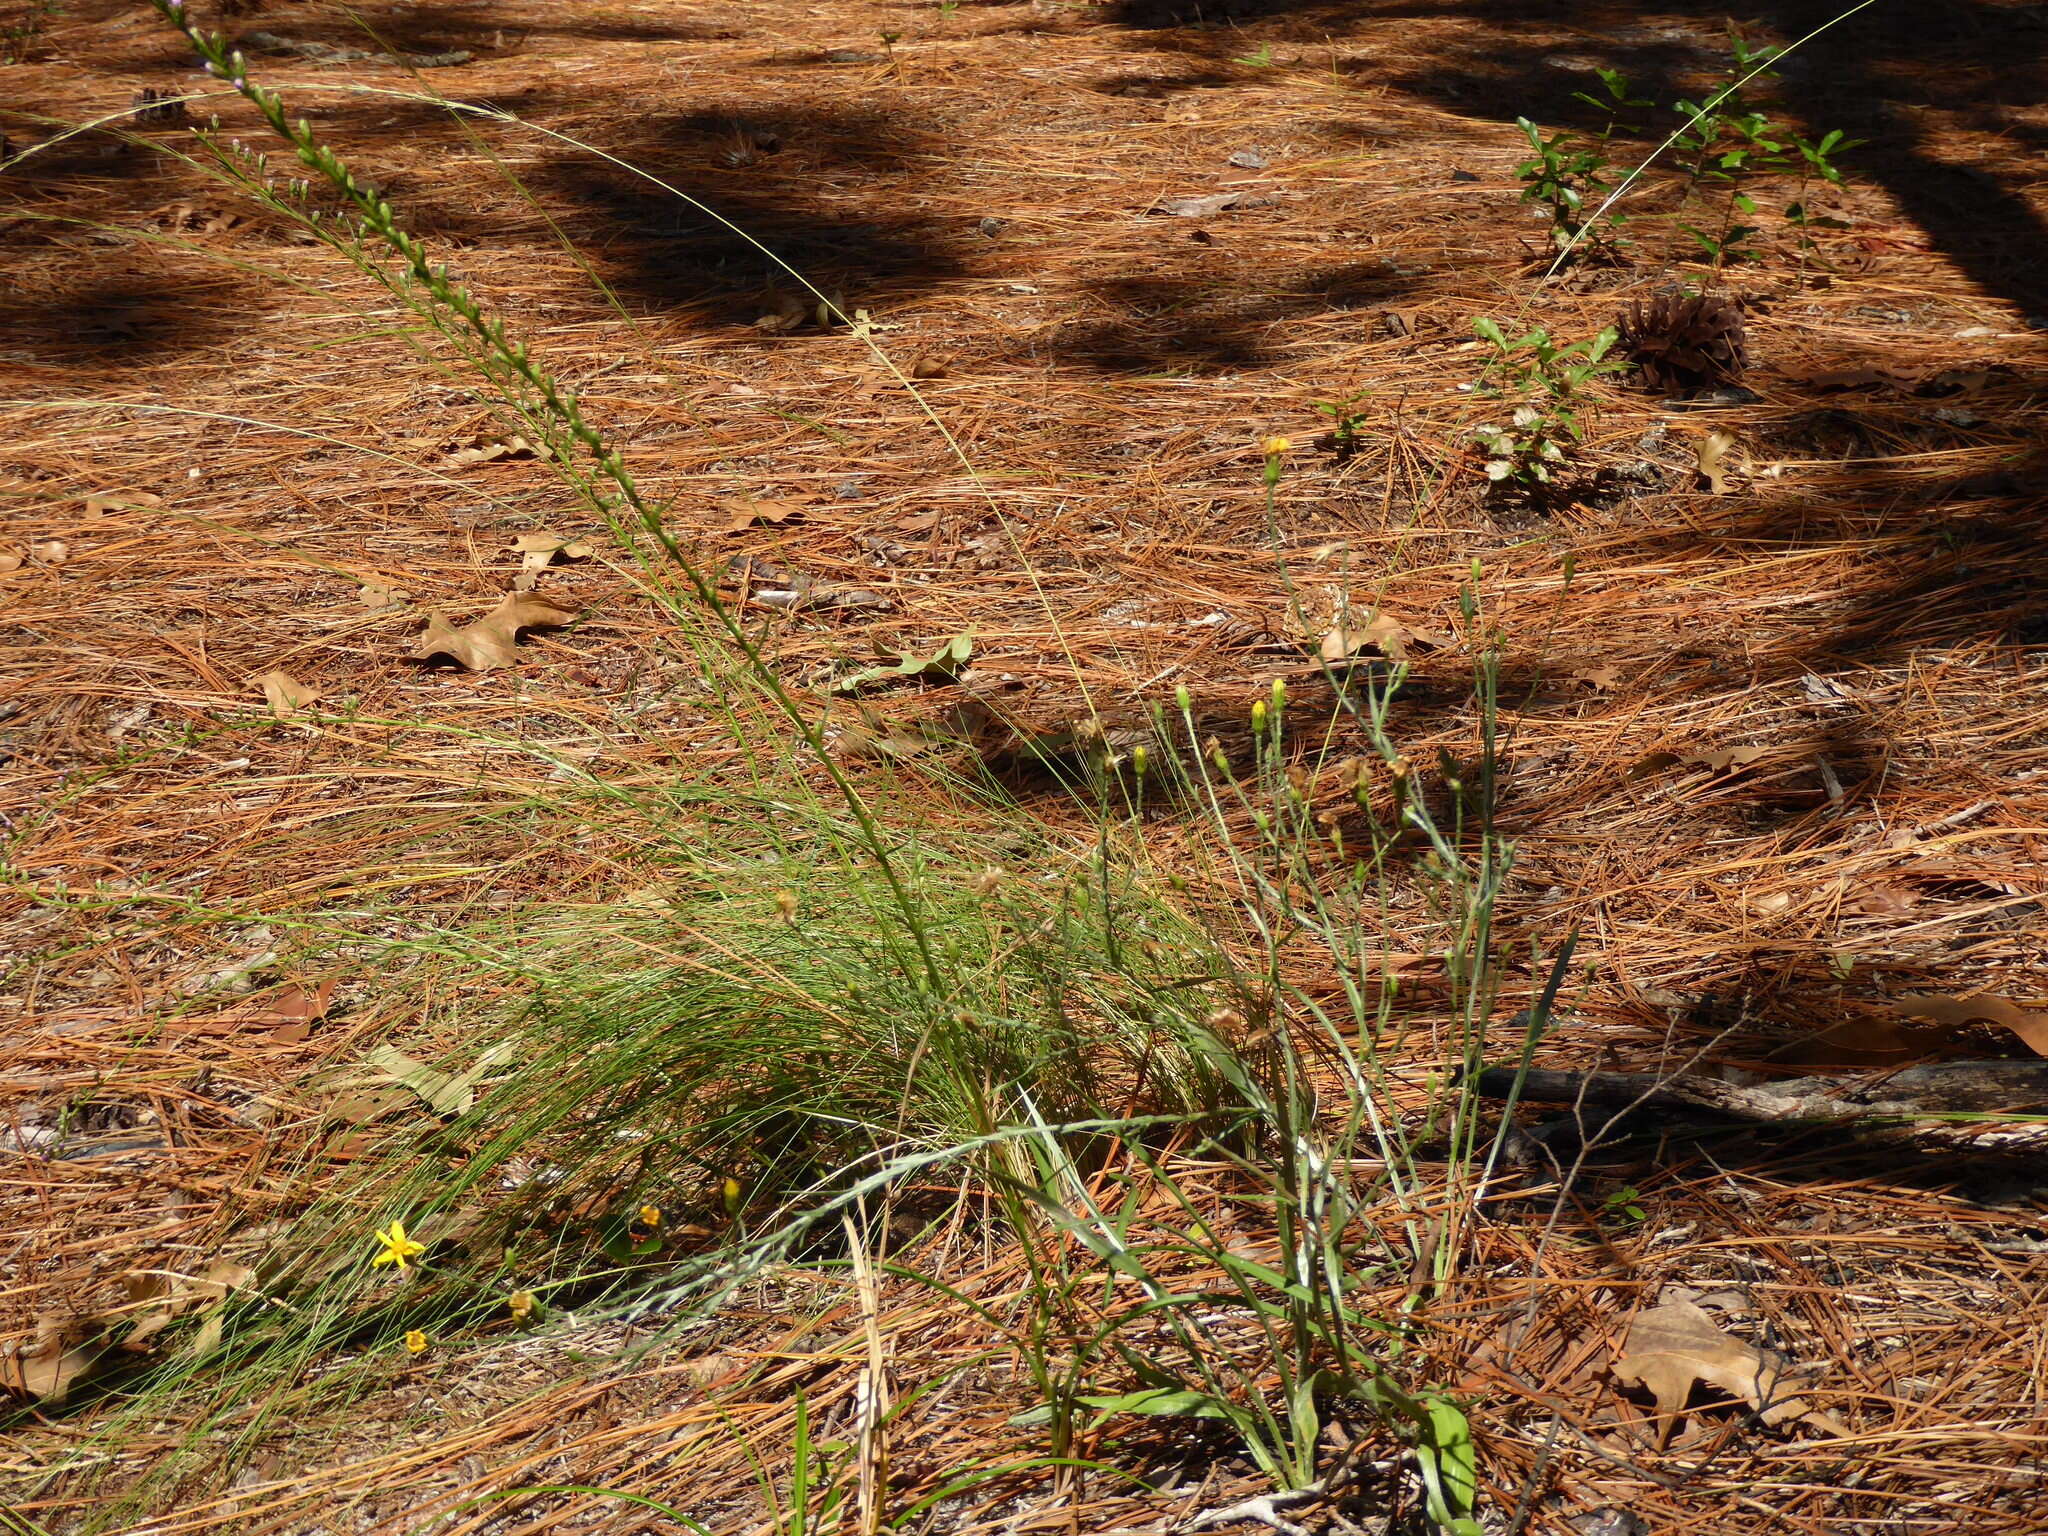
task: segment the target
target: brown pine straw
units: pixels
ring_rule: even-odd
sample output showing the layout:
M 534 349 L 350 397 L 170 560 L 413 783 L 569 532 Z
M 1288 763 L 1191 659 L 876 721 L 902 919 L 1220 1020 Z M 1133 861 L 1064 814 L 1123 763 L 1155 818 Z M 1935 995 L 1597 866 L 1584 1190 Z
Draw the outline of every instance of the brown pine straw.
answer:
M 1988 993 L 2048 1009 L 2041 939 L 2048 809 L 2040 478 L 2044 341 L 2028 325 L 2029 235 L 2012 223 L 1961 237 L 1910 167 L 1965 167 L 2043 218 L 2025 145 L 2044 128 L 2037 87 L 2038 36 L 2005 9 L 1863 46 L 1914 130 L 1858 150 L 1806 257 L 1785 237 L 1729 284 L 1748 299 L 1754 403 L 1689 412 L 1604 384 L 1576 497 L 1544 514 L 1487 504 L 1461 441 L 1496 405 L 1473 397 L 1475 313 L 1584 336 L 1673 276 L 1648 225 L 1632 263 L 1535 284 L 1543 232 L 1516 207 L 1517 110 L 1550 122 L 1603 60 L 1696 95 L 1717 54 L 1722 12 L 1333 6 L 1248 8 L 1239 27 L 1153 29 L 1113 13 L 1033 6 L 488 4 L 367 14 L 402 49 L 476 53 L 453 70 L 263 57 L 259 67 L 623 436 L 639 473 L 704 549 L 887 597 L 888 606 L 759 613 L 793 682 L 968 630 L 1006 711 L 1043 728 L 1141 718 L 1183 682 L 1224 735 L 1276 671 L 1307 678 L 1292 604 L 1322 625 L 1347 595 L 1434 637 L 1396 721 L 1411 762 L 1473 750 L 1470 674 L 1455 598 L 1476 555 L 1487 616 L 1505 636 L 1503 821 L 1520 851 L 1498 918 L 1507 953 L 1582 937 L 1546 1065 L 1814 1070 L 2023 1049 L 2002 1031 L 1899 1034 L 1898 996 Z M 325 1111 L 303 1077 L 390 1034 L 427 1054 L 489 998 L 420 960 L 395 988 L 369 950 L 317 953 L 288 923 L 373 906 L 452 930 L 541 901 L 614 901 L 653 879 L 629 827 L 532 842 L 497 811 L 561 781 L 488 739 L 518 737 L 621 783 L 716 777 L 734 765 L 668 626 L 617 552 L 548 572 L 542 590 L 588 616 L 490 675 L 419 669 L 404 658 L 429 608 L 481 614 L 516 575 L 518 532 L 588 530 L 536 461 L 450 462 L 503 430 L 467 389 L 389 338 L 400 315 L 353 273 L 166 156 L 96 134 L 0 171 L 0 531 L 6 769 L 0 1135 L 31 1149 L 0 1162 L 0 1343 L 118 1304 L 128 1269 L 201 1264 L 233 1235 L 302 1210 L 323 1172 L 299 1154 Z M 2042 1188 L 2037 1169 L 1914 1163 L 1813 1138 L 1595 1151 L 1576 1193 L 1520 1168 L 1475 1218 L 1448 1284 L 1385 1276 L 1358 1304 L 1427 1323 L 1403 1369 L 1470 1400 L 1489 1507 L 1538 1531 L 1613 1506 L 1666 1533 L 2048 1529 Z M 786 1485 L 796 1390 L 817 1423 L 844 1423 L 870 1346 L 844 1275 L 769 1278 L 707 1333 L 614 1367 L 617 1329 L 430 1352 L 360 1412 L 273 1433 L 231 1489 L 193 1479 L 140 1531 L 622 1532 L 671 1528 L 648 1509 L 579 1493 L 464 1502 L 530 1484 L 618 1487 L 675 1505 L 723 1536 L 771 1532 L 750 1456 Z M 972 1462 L 1034 1455 L 1026 1380 L 968 1313 L 883 1275 L 875 1321 L 898 1394 L 958 1372 L 889 1427 L 890 1499 L 901 1510 Z M 933 1531 L 1167 1532 L 1259 1489 L 1248 1462 L 1179 1425 L 1118 1422 L 1079 1448 L 1171 1491 L 1031 1470 L 948 1504 Z M 1630 1320 L 1680 1287 L 1804 1371 L 1799 1389 L 1852 1431 L 1839 1439 L 1703 1405 L 1664 1449 L 1610 1373 Z M 44 58 L 0 68 L 0 125 L 16 148 L 155 87 L 202 88 L 143 7 L 80 0 L 52 23 Z M 754 327 L 792 287 L 734 241 L 690 248 L 678 206 L 564 145 L 345 86 L 486 100 L 634 161 L 712 201 L 870 317 L 970 464 L 857 337 Z M 10 1509 L 56 1532 L 162 1460 L 182 1426 L 123 1443 L 92 1487 L 45 1475 L 94 1419 L 31 1413 L 0 1454 Z M 293 1032 L 278 984 L 239 1000 L 189 989 L 267 949 L 302 993 L 335 981 L 327 1016 Z M 347 724 L 263 724 L 255 677 L 279 668 L 357 710 Z M 1020 1258 L 1006 1250 L 915 1256 L 992 1304 L 1024 1284 Z M 336 7 L 268 3 L 236 26 L 369 47 Z M 1344 463 L 1309 448 L 1323 400 L 1368 387 L 1361 453 Z M 1418 1083 L 1443 1036 L 1441 976 L 1415 965 L 1407 1065 Z M 634 315 L 622 323 L 491 158 L 517 174 Z M 1162 198 L 1240 188 L 1275 200 L 1198 220 L 1146 212 Z M 1710 427 L 1737 435 L 1729 494 L 1698 484 L 1694 448 Z M 1406 883 L 1391 910 L 1390 954 L 1427 952 L 1430 916 Z M 1254 444 L 1268 431 L 1294 436 L 1272 534 Z M 801 502 L 802 517 L 727 534 L 731 497 Z M 43 898 L 98 886 L 138 904 L 66 913 Z M 1145 831 L 1165 867 L 1192 835 L 1165 811 Z M 896 715 L 940 714 L 956 696 L 932 687 L 885 700 Z M 1827 128 L 1806 74 L 1772 110 Z M 67 1106 L 90 1155 L 37 1154 Z M 1030 812 L 1081 828 L 1068 800 L 1026 781 Z M 258 144 L 250 113 L 226 98 L 195 109 Z M 413 606 L 365 610 L 363 583 L 408 588 Z M 1597 1202 L 1627 1186 L 1647 1219 L 1619 1224 Z M 89 516 L 83 498 L 111 491 L 158 497 Z M 1500 1019 L 1529 1000 L 1527 966 L 1509 974 Z M 1686 754 L 1761 748 L 1723 771 Z

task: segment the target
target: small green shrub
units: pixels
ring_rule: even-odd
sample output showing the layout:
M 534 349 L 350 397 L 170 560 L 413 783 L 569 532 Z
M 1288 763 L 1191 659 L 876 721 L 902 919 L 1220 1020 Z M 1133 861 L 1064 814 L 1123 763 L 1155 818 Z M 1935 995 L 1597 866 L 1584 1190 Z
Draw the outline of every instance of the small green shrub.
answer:
M 1481 316 L 1472 322 L 1475 333 L 1495 349 L 1487 371 L 1507 381 L 1491 385 L 1503 397 L 1517 401 L 1507 426 L 1490 424 L 1474 429 L 1473 436 L 1485 452 L 1488 481 L 1536 490 L 1549 486 L 1584 437 L 1580 417 L 1585 386 L 1597 376 L 1619 370 L 1627 364 L 1609 355 L 1619 336 L 1613 326 L 1571 345 L 1559 346 L 1545 328 L 1537 327 L 1512 341 L 1493 319 Z

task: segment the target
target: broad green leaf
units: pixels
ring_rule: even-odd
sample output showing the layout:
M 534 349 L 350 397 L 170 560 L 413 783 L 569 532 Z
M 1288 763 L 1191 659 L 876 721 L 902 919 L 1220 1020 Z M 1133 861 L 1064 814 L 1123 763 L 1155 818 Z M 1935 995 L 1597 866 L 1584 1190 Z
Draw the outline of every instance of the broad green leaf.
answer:
M 1117 1414 L 1218 1419 L 1230 1418 L 1229 1405 L 1209 1393 L 1191 1389 L 1149 1388 L 1123 1394 L 1082 1394 L 1076 1399 L 1082 1404 L 1100 1410 L 1098 1421 Z

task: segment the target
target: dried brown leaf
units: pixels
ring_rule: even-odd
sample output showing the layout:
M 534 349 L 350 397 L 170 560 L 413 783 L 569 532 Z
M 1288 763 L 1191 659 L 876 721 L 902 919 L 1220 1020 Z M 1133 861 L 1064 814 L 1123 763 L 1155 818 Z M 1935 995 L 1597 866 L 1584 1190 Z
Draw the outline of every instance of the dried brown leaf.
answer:
M 294 679 L 291 675 L 280 670 L 272 670 L 253 680 L 263 693 L 275 718 L 281 721 L 287 721 L 300 712 L 310 708 L 322 696 L 319 691 Z
M 2029 1011 L 2007 998 L 1984 994 L 1975 994 L 1957 998 L 1927 994 L 1911 994 L 1892 1000 L 1888 1006 L 1904 1016 L 1926 1018 L 1952 1028 L 1961 1027 L 1978 1022 L 1994 1023 L 2009 1030 L 2037 1055 L 2048 1057 L 2048 1012 Z
M 230 1292 L 249 1289 L 257 1278 L 254 1269 L 224 1258 L 211 1261 L 197 1276 L 159 1271 L 133 1272 L 123 1279 L 135 1316 L 134 1326 L 121 1342 L 123 1349 L 136 1350 L 178 1318 L 201 1308 L 218 1308 Z M 195 1343 L 194 1352 L 210 1352 Z
M 1699 474 L 1706 480 L 1709 493 L 1717 495 L 1725 494 L 1728 488 L 1726 481 L 1728 467 L 1725 462 L 1736 441 L 1734 434 L 1719 430 L 1708 432 L 1696 449 Z
M 589 558 L 594 551 L 590 544 L 574 538 L 542 530 L 518 536 L 514 547 L 521 557 L 522 568 L 527 571 L 536 571 L 546 567 L 559 555 L 565 561 Z
M 1332 629 L 1323 636 L 1319 648 L 1319 658 L 1327 664 L 1335 665 L 1350 661 L 1367 652 L 1376 653 L 1396 661 L 1408 660 L 1408 645 L 1418 638 L 1414 631 L 1382 612 L 1362 621 L 1353 620 Z
M 412 594 L 405 589 L 373 583 L 366 583 L 359 590 L 359 599 L 364 606 L 373 610 L 379 610 L 403 605 L 410 602 Z
M 7 550 L 0 550 L 0 574 L 12 573 L 20 568 L 24 562 L 24 556 L 18 552 Z
M 50 539 L 33 543 L 31 552 L 39 562 L 49 565 L 61 565 L 70 558 L 70 546 L 66 541 L 58 539 Z
M 35 1336 L 28 1344 L 0 1355 L 0 1388 L 47 1403 L 61 1403 L 73 1382 L 93 1367 L 100 1354 L 99 1348 L 75 1343 L 74 1323 L 53 1314 L 39 1316 Z
M 780 524 L 802 515 L 805 509 L 802 504 L 784 500 L 764 500 L 742 497 L 723 498 L 718 504 L 719 509 L 727 518 L 727 533 L 739 533 L 757 524 Z
M 1908 377 L 1889 370 L 1872 367 L 1861 367 L 1849 369 L 1834 370 L 1815 375 L 1805 380 L 1810 387 L 1827 392 L 1850 391 L 1882 387 L 1899 388 L 1910 387 L 1913 381 Z
M 508 595 L 496 608 L 474 622 L 459 629 L 451 625 L 444 616 L 436 615 L 415 645 L 414 658 L 425 661 L 446 655 L 471 671 L 483 671 L 513 663 L 517 658 L 515 646 L 518 633 L 526 628 L 559 626 L 570 623 L 576 615 L 530 593 L 516 592 Z
M 161 507 L 163 498 L 149 493 L 103 492 L 86 496 L 84 504 L 87 517 L 99 518 L 111 511 Z
M 251 1017 L 250 1022 L 261 1024 L 298 1024 L 322 1019 L 328 1011 L 332 995 L 337 985 L 337 979 L 330 977 L 310 991 L 296 983 L 289 984 L 267 1001 L 261 1012 Z
M 1653 1396 L 1660 1419 L 1656 1444 L 1662 1449 L 1697 1384 L 1705 1383 L 1751 1405 L 1768 1426 L 1804 1418 L 1833 1425 L 1800 1398 L 1779 1398 L 1776 1392 L 1782 1369 L 1748 1344 L 1721 1331 L 1709 1315 L 1689 1301 L 1675 1301 L 1638 1315 L 1630 1325 L 1623 1356 L 1614 1369 L 1621 1382 L 1637 1384 Z
M 536 455 L 537 449 L 522 436 L 516 434 L 506 438 L 486 441 L 453 450 L 444 457 L 439 467 L 444 470 L 464 468 L 508 458 L 530 458 Z

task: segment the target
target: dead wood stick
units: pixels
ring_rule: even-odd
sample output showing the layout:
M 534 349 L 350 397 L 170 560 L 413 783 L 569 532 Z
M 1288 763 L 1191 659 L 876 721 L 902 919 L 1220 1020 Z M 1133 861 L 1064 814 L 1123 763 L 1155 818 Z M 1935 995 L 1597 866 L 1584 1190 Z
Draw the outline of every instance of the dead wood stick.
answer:
M 1885 1072 L 1814 1076 L 1744 1084 L 1698 1075 L 1537 1069 L 1483 1068 L 1474 1083 L 1481 1097 L 1598 1110 L 1602 1119 L 1645 1111 L 1692 1112 L 1696 1119 L 1778 1124 L 1833 1124 L 1849 1128 L 1904 1129 L 1898 1122 L 1920 1122 L 1909 1127 L 1912 1139 L 1930 1146 L 2013 1151 L 2048 1151 L 2048 1125 L 1928 1120 L 1943 1115 L 2023 1116 L 2048 1114 L 2048 1059 L 1938 1063 Z

